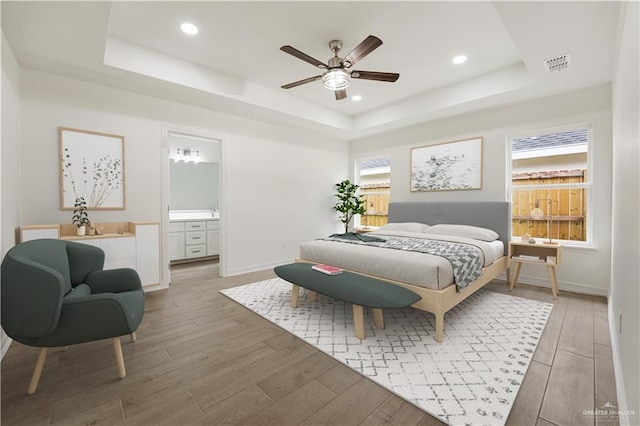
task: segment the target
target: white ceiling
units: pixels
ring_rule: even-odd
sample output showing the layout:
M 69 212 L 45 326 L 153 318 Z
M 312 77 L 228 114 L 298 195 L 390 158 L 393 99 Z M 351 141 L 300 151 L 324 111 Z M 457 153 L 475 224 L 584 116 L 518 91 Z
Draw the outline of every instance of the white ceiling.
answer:
M 560 93 L 610 82 L 613 69 L 619 9 L 619 2 L 432 2 L 359 2 L 219 2 L 215 1 L 107 2 L 2 2 L 2 29 L 21 66 L 152 95 L 264 121 L 315 130 L 351 139 L 461 112 Z M 279 50 L 282 45 L 290 45 L 325 63 L 332 55 L 327 43 L 335 38 L 343 41 L 342 57 L 370 34 L 379 37 L 385 43 L 355 65 L 354 69 L 400 73 L 397 83 L 353 80 L 347 92 L 364 97 L 359 103 L 348 99 L 339 101 L 318 81 L 287 90 L 279 86 L 319 74 L 319 69 Z M 542 65 L 545 59 L 570 52 L 573 67 L 560 73 L 549 74 Z M 178 29 L 185 20 L 198 25 L 200 32 L 195 36 L 187 36 Z M 459 54 L 468 55 L 467 63 L 454 66 L 450 59 Z

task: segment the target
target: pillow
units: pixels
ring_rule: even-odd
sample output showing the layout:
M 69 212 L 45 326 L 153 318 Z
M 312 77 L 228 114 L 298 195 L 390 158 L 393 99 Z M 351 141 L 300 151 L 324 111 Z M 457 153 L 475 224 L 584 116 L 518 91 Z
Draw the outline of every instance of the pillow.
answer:
M 426 224 L 419 223 L 413 222 L 404 222 L 402 223 L 389 223 L 380 227 L 377 231 L 399 231 L 403 232 L 424 233 L 430 226 Z
M 485 228 L 467 225 L 447 224 L 437 224 L 429 228 L 427 232 L 431 234 L 448 235 L 474 239 L 485 241 L 493 241 L 499 239 L 499 234 L 492 230 Z

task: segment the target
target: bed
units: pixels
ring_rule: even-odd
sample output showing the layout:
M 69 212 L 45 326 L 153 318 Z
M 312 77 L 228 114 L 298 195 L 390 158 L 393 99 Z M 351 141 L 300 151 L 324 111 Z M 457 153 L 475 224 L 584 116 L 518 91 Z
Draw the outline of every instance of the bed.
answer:
M 299 262 L 331 264 L 353 272 L 374 277 L 410 289 L 423 298 L 411 306 L 434 314 L 436 321 L 436 341 L 442 342 L 444 334 L 444 314 L 508 268 L 507 253 L 511 219 L 510 202 L 398 202 L 389 204 L 389 224 L 397 224 L 364 235 L 385 240 L 385 244 L 399 240 L 418 238 L 423 234 L 424 238 L 463 243 L 476 247 L 482 262 L 480 276 L 470 274 L 464 279 L 460 279 L 459 271 L 445 258 L 419 252 L 372 245 L 355 241 L 338 241 L 334 238 L 314 240 L 301 244 Z M 496 234 L 490 238 L 484 236 L 491 233 Z M 457 280 L 466 281 L 461 286 Z M 454 237 L 446 235 L 450 230 Z M 460 235 L 457 230 L 465 230 Z M 469 242 L 467 236 L 474 237 Z M 466 234 L 467 229 L 471 231 L 470 235 Z

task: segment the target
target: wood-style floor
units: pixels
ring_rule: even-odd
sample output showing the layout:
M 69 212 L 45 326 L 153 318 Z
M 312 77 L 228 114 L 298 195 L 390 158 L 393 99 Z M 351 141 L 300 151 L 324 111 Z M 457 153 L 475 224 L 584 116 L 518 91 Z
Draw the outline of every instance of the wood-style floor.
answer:
M 36 395 L 26 396 L 29 379 L 39 351 L 14 342 L 2 362 L 1 389 L 1 425 L 75 425 L 98 424 L 155 425 L 205 425 L 228 424 L 262 425 L 319 424 L 344 425 L 437 425 L 439 421 L 217 292 L 222 289 L 273 277 L 272 270 L 222 279 L 217 277 L 217 264 L 206 263 L 172 268 L 172 287 L 167 290 L 147 294 L 145 318 L 137 334 L 137 343 L 122 338 L 127 377 L 119 381 L 110 340 L 72 346 L 66 351 L 55 349 L 50 351 Z M 617 406 L 605 298 L 561 292 L 510 415 L 508 425 L 569 425 L 618 424 L 618 418 L 606 416 L 594 417 L 584 412 L 609 403 Z M 511 294 L 553 303 L 549 289 L 520 285 Z M 495 281 L 487 289 L 500 292 L 508 292 L 506 283 Z

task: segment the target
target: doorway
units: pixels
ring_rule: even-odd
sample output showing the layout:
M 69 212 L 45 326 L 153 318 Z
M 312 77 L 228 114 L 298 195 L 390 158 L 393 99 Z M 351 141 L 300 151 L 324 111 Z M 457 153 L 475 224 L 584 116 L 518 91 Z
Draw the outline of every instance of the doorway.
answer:
M 171 284 L 171 269 L 178 267 L 182 269 L 204 264 L 218 263 L 218 275 L 222 275 L 223 253 L 222 237 L 224 220 L 221 195 L 222 185 L 222 140 L 200 132 L 169 129 L 165 132 L 163 147 L 164 160 L 163 181 L 163 205 L 167 206 L 163 214 L 163 282 Z

